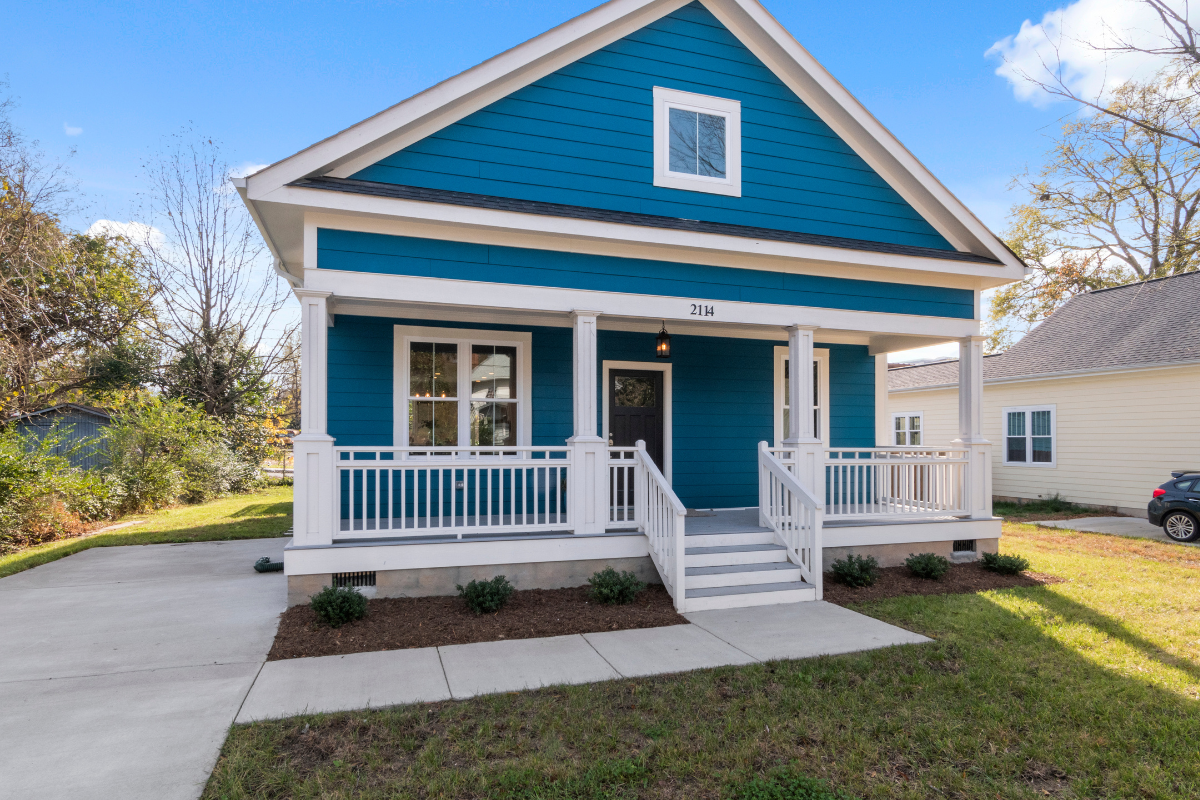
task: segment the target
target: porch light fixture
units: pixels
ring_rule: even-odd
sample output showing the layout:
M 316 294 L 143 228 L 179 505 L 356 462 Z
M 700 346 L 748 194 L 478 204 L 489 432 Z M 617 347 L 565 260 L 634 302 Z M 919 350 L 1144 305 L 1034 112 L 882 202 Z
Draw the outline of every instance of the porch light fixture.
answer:
M 671 352 L 671 337 L 665 329 L 665 319 L 662 324 L 662 328 L 656 339 L 656 357 L 663 359 L 670 358 Z

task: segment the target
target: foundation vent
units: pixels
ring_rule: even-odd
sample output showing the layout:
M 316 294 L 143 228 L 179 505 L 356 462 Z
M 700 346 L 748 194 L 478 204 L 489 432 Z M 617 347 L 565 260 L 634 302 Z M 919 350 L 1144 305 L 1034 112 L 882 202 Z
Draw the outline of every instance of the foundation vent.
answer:
M 956 540 L 953 543 L 952 551 L 956 553 L 965 552 L 975 552 L 976 548 L 976 540 Z
M 372 587 L 376 586 L 376 572 L 371 571 L 369 572 L 357 572 L 337 573 L 333 574 L 333 587 Z

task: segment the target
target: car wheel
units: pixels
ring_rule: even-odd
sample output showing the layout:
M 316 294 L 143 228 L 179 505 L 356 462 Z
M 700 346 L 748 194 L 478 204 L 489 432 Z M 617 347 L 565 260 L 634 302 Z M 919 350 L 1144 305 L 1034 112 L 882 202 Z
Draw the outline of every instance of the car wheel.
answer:
M 1174 541 L 1181 542 L 1190 542 L 1200 539 L 1200 529 L 1195 518 L 1189 514 L 1182 512 L 1172 512 L 1163 519 L 1163 529 L 1167 536 Z

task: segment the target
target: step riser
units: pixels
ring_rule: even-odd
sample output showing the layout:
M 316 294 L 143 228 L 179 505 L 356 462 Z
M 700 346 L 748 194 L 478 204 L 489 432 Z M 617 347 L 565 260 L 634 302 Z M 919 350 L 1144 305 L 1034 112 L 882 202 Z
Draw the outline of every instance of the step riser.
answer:
M 685 577 L 686 589 L 734 586 L 745 586 L 766 583 L 775 583 L 801 581 L 802 577 L 799 567 L 792 570 L 769 570 L 750 572 L 743 572 L 690 576 Z
M 762 531 L 764 532 L 740 533 L 722 533 L 685 535 L 686 547 L 706 547 L 729 546 L 760 544 L 775 544 L 773 531 Z
M 816 600 L 814 588 L 773 592 L 762 592 L 686 599 L 685 612 L 725 609 L 810 601 Z
M 777 550 L 754 551 L 727 553 L 703 554 L 693 554 L 685 555 L 685 567 L 718 566 L 783 562 L 787 560 L 786 552 L 781 549 Z

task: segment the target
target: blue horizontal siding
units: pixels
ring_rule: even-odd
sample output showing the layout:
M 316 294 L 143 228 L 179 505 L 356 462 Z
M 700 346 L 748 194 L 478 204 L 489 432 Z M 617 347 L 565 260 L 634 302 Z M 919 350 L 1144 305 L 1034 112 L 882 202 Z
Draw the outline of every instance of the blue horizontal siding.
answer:
M 693 3 L 533 83 L 355 174 L 358 179 L 514 198 L 951 250 L 952 246 L 700 3 Z M 653 186 L 653 87 L 658 86 L 733 99 L 742 103 L 742 197 L 732 197 Z
M 318 268 L 574 289 L 632 293 L 711 300 L 724 300 L 969 319 L 974 317 L 974 296 L 971 290 L 901 284 L 755 270 L 539 250 L 325 229 L 318 229 Z
M 780 342 L 677 335 L 672 337 L 673 486 L 687 507 L 741 507 L 757 505 L 757 442 L 774 438 L 774 349 Z M 328 430 L 340 446 L 391 446 L 393 417 L 392 366 L 393 326 L 397 324 L 532 332 L 532 444 L 543 446 L 563 445 L 573 432 L 572 371 L 572 329 L 380 318 L 338 315 L 329 333 Z M 874 360 L 863 346 L 830 344 L 830 368 L 830 439 L 833 447 L 874 446 Z M 654 363 L 655 334 L 600 330 L 598 338 L 598 409 L 602 409 L 602 361 L 614 360 Z

